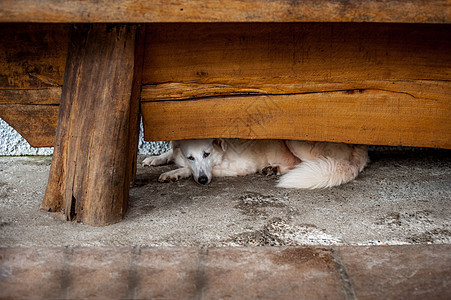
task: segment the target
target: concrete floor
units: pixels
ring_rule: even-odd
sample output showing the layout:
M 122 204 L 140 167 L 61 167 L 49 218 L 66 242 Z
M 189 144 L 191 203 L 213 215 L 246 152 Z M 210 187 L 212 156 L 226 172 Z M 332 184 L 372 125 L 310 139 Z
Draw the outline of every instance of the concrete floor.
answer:
M 341 187 L 317 191 L 288 190 L 274 188 L 276 178 L 256 175 L 239 178 L 217 178 L 208 186 L 199 186 L 191 179 L 173 183 L 162 184 L 156 181 L 160 173 L 174 167 L 138 168 L 137 185 L 131 189 L 129 210 L 123 222 L 99 228 L 63 221 L 61 214 L 44 212 L 39 209 L 45 189 L 51 157 L 0 157 L 0 247 L 37 246 L 159 246 L 192 246 L 203 247 L 281 245 L 285 246 L 302 245 L 360 245 L 451 244 L 451 151 L 443 150 L 400 148 L 373 148 L 370 154 L 372 162 L 356 180 Z

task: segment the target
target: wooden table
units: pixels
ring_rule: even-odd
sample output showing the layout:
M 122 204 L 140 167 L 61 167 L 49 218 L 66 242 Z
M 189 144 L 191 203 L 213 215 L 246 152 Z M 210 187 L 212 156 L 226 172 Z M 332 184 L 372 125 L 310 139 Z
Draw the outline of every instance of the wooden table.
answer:
M 168 140 L 215 137 L 256 139 L 275 138 L 385 145 L 395 145 L 451 148 L 451 25 L 451 1 L 327 0 L 293 1 L 284 0 L 178 1 L 108 1 L 5 0 L 0 2 L 0 116 L 26 138 L 32 146 L 54 146 L 54 155 L 42 208 L 51 211 L 64 211 L 68 219 L 100 227 L 121 220 L 127 209 L 130 180 L 135 174 L 139 111 L 143 116 L 146 140 Z

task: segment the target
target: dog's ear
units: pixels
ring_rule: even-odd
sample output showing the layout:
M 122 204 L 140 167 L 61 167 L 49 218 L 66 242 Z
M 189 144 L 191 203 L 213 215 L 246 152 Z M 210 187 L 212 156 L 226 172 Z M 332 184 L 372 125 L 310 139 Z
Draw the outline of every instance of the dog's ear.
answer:
M 175 149 L 180 147 L 180 142 L 178 141 L 171 141 L 172 149 Z
M 227 147 L 227 145 L 224 139 L 220 138 L 218 138 L 213 140 L 213 145 L 216 147 L 218 147 L 223 150 L 221 151 L 226 151 Z

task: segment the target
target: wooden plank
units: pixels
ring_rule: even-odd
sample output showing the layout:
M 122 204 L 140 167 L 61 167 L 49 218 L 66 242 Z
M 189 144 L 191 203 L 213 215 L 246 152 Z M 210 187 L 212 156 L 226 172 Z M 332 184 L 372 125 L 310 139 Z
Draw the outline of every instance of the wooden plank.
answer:
M 153 24 L 147 26 L 149 33 L 146 43 L 146 53 L 142 101 L 194 99 L 209 97 L 224 97 L 246 95 L 287 95 L 318 92 L 334 92 L 344 90 L 377 90 L 409 95 L 421 100 L 449 101 L 451 60 L 450 25 L 352 24 Z M 0 67 L 3 71 L 0 82 L 0 104 L 57 104 L 62 82 L 58 77 L 65 65 L 60 59 L 68 50 L 58 42 L 58 35 L 62 36 L 63 41 L 68 39 L 68 26 L 40 24 L 29 25 L 17 24 L 0 24 L 0 31 L 8 36 L 0 35 L 3 63 Z M 45 128 L 37 135 L 34 130 L 19 130 L 36 145 L 51 146 L 55 129 Z M 46 43 L 50 48 L 59 50 L 46 57 Z M 45 36 L 46 42 L 41 44 L 34 36 Z M 22 54 L 17 43 L 25 45 L 27 49 Z M 32 76 L 28 75 L 27 70 L 38 70 Z M 27 121 L 33 118 L 33 114 L 27 114 Z M 12 125 L 18 127 L 19 118 Z M 53 122 L 42 123 L 49 127 Z M 16 66 L 7 68 L 9 62 Z M 20 56 L 26 60 L 21 64 Z M 40 118 L 33 122 L 39 124 Z M 44 34 L 48 30 L 53 34 Z
M 58 105 L 31 105 L 11 104 L 5 105 L 0 103 L 0 117 L 23 136 L 32 147 L 53 147 L 56 130 L 58 111 Z
M 136 161 L 132 156 L 136 155 L 137 129 L 130 128 L 137 125 L 138 93 L 140 84 L 140 68 L 135 68 L 135 63 L 143 59 L 137 57 L 142 51 L 141 47 L 136 48 L 138 25 L 112 25 L 100 24 L 75 27 L 72 35 L 62 93 L 54 152 L 47 188 L 42 205 L 43 209 L 54 211 L 63 209 L 68 220 L 73 220 L 96 226 L 107 225 L 121 220 L 127 209 L 129 187 L 133 169 L 131 162 Z
M 449 147 L 449 124 L 451 84 L 451 38 L 449 25 L 358 24 L 180 24 L 150 24 L 143 79 L 142 104 L 146 139 L 157 140 L 210 137 L 285 138 L 390 145 Z M 248 104 L 256 111 L 267 111 L 268 117 L 253 118 L 248 115 Z M 275 103 L 274 111 L 268 111 L 267 103 Z M 283 114 L 276 113 L 279 106 L 283 108 Z M 262 102 L 262 108 L 253 105 Z
M 360 81 L 338 82 L 307 82 L 288 84 L 279 83 L 269 84 L 257 82 L 249 87 L 240 84 L 176 83 L 177 82 L 148 85 L 142 87 L 141 99 L 143 102 L 152 101 L 181 100 L 186 100 L 210 97 L 220 97 L 250 95 L 283 95 L 320 92 L 348 91 L 359 90 L 378 90 L 411 95 L 412 97 L 433 100 L 448 100 L 451 93 L 451 85 L 448 81 L 422 80 L 382 80 L 378 81 L 374 80 L 364 80 Z
M 60 101 L 62 87 L 54 87 L 54 88 L 36 89 L 0 89 L 0 104 L 21 104 L 25 105 L 29 104 L 42 105 L 49 105 L 47 104 L 59 105 Z
M 0 116 L 14 128 L 34 147 L 51 147 L 54 143 L 58 111 L 68 46 L 70 25 L 54 24 L 0 24 Z
M 449 81 L 451 70 L 451 25 L 393 24 L 341 24 L 307 23 L 277 24 L 266 23 L 262 24 L 153 24 L 148 26 L 147 50 L 143 78 L 143 84 L 189 83 L 226 85 L 248 89 L 263 89 L 272 93 L 281 85 L 285 86 L 296 85 L 296 92 L 321 90 L 326 83 L 328 91 L 332 85 L 342 86 L 351 83 L 384 81 L 388 84 L 393 81 Z M 299 86 L 305 86 L 303 90 L 298 90 Z
M 326 0 L 313 0 L 303 1 L 281 0 L 270 1 L 262 0 L 255 0 L 243 1 L 239 0 L 221 1 L 186 0 L 152 0 L 148 1 L 134 0 L 119 0 L 99 1 L 95 0 L 75 1 L 43 0 L 2 0 L 0 6 L 0 22 L 57 22 L 64 23 L 95 22 L 132 23 L 161 22 L 365 22 L 412 23 L 450 23 L 451 19 L 449 0 L 436 0 L 432 1 L 416 0 L 403 1 L 375 0 L 350 0 L 346 1 Z
M 321 93 L 314 93 L 291 95 L 273 95 L 222 97 L 180 101 L 159 101 L 142 103 L 142 112 L 144 120 L 145 136 L 146 140 L 171 140 L 197 138 L 212 138 L 217 137 L 253 139 L 293 139 L 383 145 L 394 145 L 451 148 L 451 102 L 447 99 L 434 99 L 416 98 L 407 94 L 375 90 L 358 90 Z
M 71 26 L 66 24 L 0 24 L 0 89 L 35 89 L 61 87 L 63 80 L 69 40 L 69 31 Z
M 22 89 L 0 89 L 0 118 L 4 119 L 7 123 L 17 131 L 34 147 L 52 147 L 54 144 L 58 112 L 58 107 L 60 102 L 61 90 L 60 86 L 53 88 L 20 90 Z

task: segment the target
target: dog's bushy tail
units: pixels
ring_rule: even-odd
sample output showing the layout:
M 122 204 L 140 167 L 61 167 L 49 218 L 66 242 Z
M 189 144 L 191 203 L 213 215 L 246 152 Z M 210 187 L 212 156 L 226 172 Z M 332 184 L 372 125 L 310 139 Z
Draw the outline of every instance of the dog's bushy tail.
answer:
M 366 153 L 358 153 L 350 160 L 336 159 L 329 157 L 318 158 L 314 160 L 304 161 L 281 177 L 276 187 L 286 188 L 307 189 L 313 189 L 328 188 L 346 183 L 356 178 L 366 165 L 368 161 L 368 157 Z

